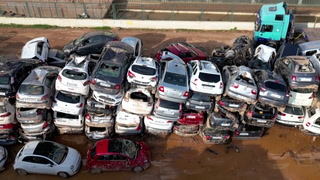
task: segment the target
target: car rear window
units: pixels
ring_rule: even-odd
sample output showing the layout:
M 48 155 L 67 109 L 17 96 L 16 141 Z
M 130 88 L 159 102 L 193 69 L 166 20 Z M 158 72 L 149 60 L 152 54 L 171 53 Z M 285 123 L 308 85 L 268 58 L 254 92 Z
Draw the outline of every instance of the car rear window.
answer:
M 284 92 L 285 92 L 287 91 L 287 87 L 285 85 L 271 81 L 267 81 L 266 83 L 265 81 L 265 86 L 268 88 L 279 91 Z
M 296 71 L 299 72 L 313 72 L 313 68 L 311 64 L 310 63 L 308 64 L 300 64 L 296 66 Z
M 201 73 L 199 73 L 199 78 L 201 81 L 210 82 L 216 83 L 220 81 L 220 76 L 215 74 Z
M 104 76 L 113 77 L 118 77 L 120 76 L 121 68 L 113 65 L 109 65 L 104 63 L 102 63 L 98 71 L 98 73 Z
M 140 74 L 147 75 L 155 75 L 156 71 L 156 69 L 144 66 L 137 65 L 133 65 L 132 67 L 132 71 L 133 71 Z
M 254 85 L 253 82 L 253 80 L 247 77 L 240 75 L 238 76 L 237 76 L 236 80 L 240 82 L 244 82 L 250 85 Z
M 75 71 L 70 69 L 65 69 L 64 71 L 63 69 L 62 75 L 70 79 L 77 80 L 83 80 L 87 78 L 87 74 L 84 72 Z
M 61 118 L 74 119 L 78 119 L 78 116 L 80 115 L 75 115 L 63 113 L 61 112 L 57 112 L 57 118 Z
M 0 85 L 8 85 L 10 82 L 10 78 L 7 76 L 0 76 Z
M 286 106 L 286 107 L 284 111 L 286 113 L 296 115 L 303 115 L 303 109 L 300 107 L 296 107 Z
M 171 109 L 179 110 L 180 108 L 180 103 L 173 102 L 161 99 L 162 100 L 158 100 L 160 101 L 159 105 L 164 108 Z
M 174 73 L 170 72 L 166 72 L 164 79 L 164 82 L 170 84 L 181 86 L 185 86 L 187 85 L 186 82 L 186 76 L 184 75 Z
M 73 103 L 79 103 L 80 101 L 80 96 L 73 95 L 69 94 L 61 93 L 63 92 L 59 91 L 56 97 L 57 99 L 64 102 Z
M 29 95 L 40 95 L 44 94 L 44 87 L 39 85 L 28 85 L 30 84 L 26 85 L 22 84 L 19 89 L 19 93 Z
M 147 95 L 141 92 L 133 92 L 130 94 L 130 98 L 132 99 L 136 99 L 141 100 L 144 102 L 148 102 L 148 98 L 149 99 Z
M 207 101 L 211 101 L 212 97 L 211 99 L 211 95 L 202 93 L 196 93 L 196 92 L 192 94 L 190 99 L 195 100 L 207 102 Z

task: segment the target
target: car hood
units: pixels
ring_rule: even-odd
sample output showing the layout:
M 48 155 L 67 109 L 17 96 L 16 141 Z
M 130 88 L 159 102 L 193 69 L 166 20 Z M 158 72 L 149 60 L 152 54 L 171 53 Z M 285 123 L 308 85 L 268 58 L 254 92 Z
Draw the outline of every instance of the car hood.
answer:
M 78 161 L 81 161 L 81 157 L 80 153 L 76 150 L 72 148 L 68 147 L 68 153 L 65 160 L 61 163 L 61 165 L 67 168 L 69 168 L 73 165 L 74 167 L 72 168 L 76 169 L 78 164 L 79 163 L 81 163 Z

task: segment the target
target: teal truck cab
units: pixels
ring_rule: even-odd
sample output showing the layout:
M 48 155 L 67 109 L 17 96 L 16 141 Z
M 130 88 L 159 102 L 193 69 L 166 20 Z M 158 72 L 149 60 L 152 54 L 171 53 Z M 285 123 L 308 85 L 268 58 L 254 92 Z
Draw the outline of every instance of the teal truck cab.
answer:
M 253 38 L 256 45 L 263 44 L 273 41 L 279 44 L 292 40 L 294 35 L 294 17 L 291 10 L 287 10 L 287 4 L 284 2 L 276 4 L 266 4 L 261 7 L 257 13 L 256 16 L 255 26 Z

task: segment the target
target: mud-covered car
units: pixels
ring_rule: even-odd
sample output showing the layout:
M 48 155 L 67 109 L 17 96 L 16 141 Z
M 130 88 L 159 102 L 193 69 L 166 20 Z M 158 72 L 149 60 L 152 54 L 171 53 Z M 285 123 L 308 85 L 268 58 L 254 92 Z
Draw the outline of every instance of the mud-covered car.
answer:
M 282 77 L 277 74 L 267 70 L 254 70 L 252 73 L 259 88 L 258 97 L 258 101 L 259 101 L 278 108 L 278 110 L 283 110 L 287 104 L 289 99 L 289 91 L 286 83 L 283 79 Z
M 309 134 L 311 135 L 315 135 L 319 136 L 320 134 L 320 110 L 319 108 L 311 107 L 309 108 L 305 108 L 305 112 L 304 110 L 305 115 L 303 123 L 303 131 L 305 131 Z
M 287 105 L 285 109 L 282 111 L 278 111 L 277 117 L 276 118 L 276 122 L 280 123 L 281 124 L 289 125 L 294 126 L 301 126 L 303 123 L 305 115 L 305 111 L 303 106 L 295 106 Z
M 21 123 L 40 123 L 43 119 L 47 119 L 48 116 L 52 115 L 51 109 L 46 109 L 30 108 L 26 108 L 22 107 L 20 108 L 16 108 L 16 116 L 17 120 Z
M 18 90 L 16 94 L 16 107 L 24 107 L 44 109 L 51 109 L 53 96 L 55 92 L 55 81 L 61 68 L 53 66 L 41 66 L 32 70 L 28 77 L 23 81 Z
M 122 109 L 123 109 L 128 112 L 140 115 L 146 115 L 151 113 L 153 108 L 154 103 L 154 99 L 150 92 L 147 89 L 143 88 L 130 88 L 126 93 L 123 99 L 122 100 L 121 105 Z
M 82 113 L 78 114 L 71 114 L 60 112 L 54 111 L 53 115 L 54 117 L 54 123 L 57 129 L 57 132 L 60 134 L 79 134 L 83 133 L 84 125 L 84 116 Z
M 244 101 L 250 104 L 255 103 L 257 99 L 258 93 L 258 88 L 254 79 L 251 73 L 251 69 L 249 67 L 243 66 L 239 66 L 239 67 L 232 65 L 234 66 L 225 66 L 222 71 L 223 79 L 225 86 L 225 88 L 223 96 L 228 96 L 232 98 Z
M 208 59 L 208 55 L 207 54 L 203 49 L 203 48 L 196 47 L 196 46 L 189 43 L 183 42 L 177 42 L 175 43 L 171 43 L 167 45 L 157 52 L 156 57 L 157 60 L 164 60 L 167 58 L 162 57 L 164 51 L 167 51 L 172 53 L 178 56 L 184 61 L 187 63 L 188 62 L 192 60 L 206 60 Z
M 289 56 L 279 59 L 275 62 L 274 70 L 277 74 L 281 75 L 286 82 L 290 89 L 312 89 L 315 93 L 318 89 L 319 83 L 319 79 L 317 73 L 314 68 L 312 64 L 308 58 L 303 56 Z
M 265 128 L 263 127 L 258 126 L 254 126 L 247 124 L 243 124 L 241 123 L 238 128 L 234 133 L 234 138 L 238 140 L 244 140 L 255 139 L 259 139 L 263 136 Z
M 154 115 L 151 114 L 151 115 L 144 116 L 144 120 L 145 132 L 150 134 L 159 135 L 167 135 L 171 133 L 172 133 L 174 123 L 178 121 L 179 118 L 170 118 L 158 117 Z
M 300 89 L 291 89 L 289 90 L 289 94 L 288 105 L 297 106 L 303 106 L 308 107 L 312 105 L 315 99 L 315 96 L 314 89 L 304 88 Z
M 183 113 L 181 117 L 174 125 L 173 130 L 174 133 L 181 136 L 197 136 L 204 122 L 204 112 L 199 112 L 195 110 L 188 109 L 184 109 Z
M 247 103 L 243 101 L 231 98 L 229 96 L 225 96 L 218 100 L 217 102 L 214 109 L 215 112 L 218 112 L 218 107 L 221 107 L 227 110 L 227 111 L 234 112 L 238 112 L 242 117 L 247 107 Z
M 63 47 L 63 49 L 64 53 L 68 56 L 74 53 L 82 56 L 90 54 L 100 54 L 105 44 L 110 41 L 118 41 L 119 37 L 116 33 L 108 31 L 92 31 L 94 32 L 89 32 L 84 34 L 78 38 L 70 42 Z
M 47 61 L 50 47 L 49 40 L 45 37 L 37 37 L 39 38 L 35 38 L 29 41 L 23 46 L 21 55 L 21 59 L 36 59 L 45 62 Z
M 246 113 L 245 111 L 245 115 L 244 119 L 245 123 L 254 126 L 258 126 L 262 127 L 271 128 L 274 124 L 276 120 L 276 117 L 278 113 L 278 111 L 276 107 L 269 106 L 269 105 L 258 102 L 257 104 L 248 106 Z
M 301 43 L 299 45 L 299 54 L 303 56 L 310 57 L 314 54 L 319 53 L 320 51 L 320 40 L 314 40 L 316 41 L 312 41 Z
M 115 127 L 115 133 L 121 135 L 131 135 L 142 134 L 143 130 L 143 116 L 141 115 L 133 114 L 122 109 L 121 109 L 119 105 L 116 112 Z
M 201 129 L 199 134 L 203 141 L 207 144 L 227 144 L 231 142 L 231 135 L 232 135 L 231 131 L 227 130 L 223 130 L 219 128 L 215 127 L 211 127 L 211 126 L 208 120 L 206 123 Z
M 214 112 L 208 115 L 207 120 L 208 121 L 210 126 L 217 129 L 234 131 L 234 130 L 238 128 L 240 118 L 241 118 L 239 113 L 234 112 L 230 112 L 225 109 L 222 107 L 218 107 L 218 111 L 216 112 Z
M 0 146 L 0 172 L 4 170 L 5 168 L 5 164 L 8 158 L 8 152 L 6 148 L 2 146 Z
M 18 129 L 17 127 L 13 129 L 8 131 L 9 130 L 4 131 L 0 130 L 0 145 L 7 146 L 12 145 L 16 145 L 14 144 L 18 143 L 18 138 L 19 136 Z
M 202 93 L 198 92 L 190 91 L 188 99 L 186 103 L 185 104 L 186 108 L 191 109 L 197 110 L 198 111 L 202 111 L 211 112 L 213 109 L 215 98 L 210 94 Z
M 250 67 L 257 69 L 259 68 L 264 69 L 270 69 L 271 71 L 271 64 L 274 60 L 276 57 L 276 49 L 273 47 L 267 46 L 269 45 L 260 44 L 260 45 L 256 47 L 253 58 L 253 62 L 252 59 L 250 64 L 250 60 L 249 63 L 249 67 Z M 251 66 L 250 65 L 251 64 Z
M 17 123 L 15 111 L 15 106 L 14 102 L 11 101 L 13 100 L 5 97 L 0 97 L 0 125 L 10 124 L 12 123 L 16 124 Z
M 47 119 L 43 119 L 43 120 L 37 123 L 21 123 L 20 125 L 21 129 L 19 131 L 20 136 L 19 139 L 20 141 L 25 142 L 36 140 L 44 140 L 51 136 L 55 131 L 55 126 L 52 119 L 52 113 L 51 116 L 48 116 Z
M 116 106 L 120 104 L 124 96 L 124 89 L 122 89 L 116 94 L 109 94 L 102 92 L 96 91 L 92 91 L 92 97 L 97 101 L 103 104 L 105 104 L 111 106 Z
M 80 114 L 82 113 L 84 108 L 85 102 L 85 97 L 81 95 L 77 94 L 69 94 L 62 91 L 56 91 L 56 93 L 53 100 L 52 106 L 52 110 L 69 114 L 76 114 L 74 115 Z

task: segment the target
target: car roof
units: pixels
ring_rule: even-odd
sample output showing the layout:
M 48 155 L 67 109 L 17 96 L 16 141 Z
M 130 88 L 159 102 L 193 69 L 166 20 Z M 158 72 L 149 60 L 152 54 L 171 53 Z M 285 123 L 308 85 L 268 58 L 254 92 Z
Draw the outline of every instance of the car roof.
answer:
M 87 71 L 89 65 L 89 61 L 85 60 L 85 59 L 79 63 L 76 62 L 76 59 L 72 59 L 63 69 L 76 69 L 80 70 Z
M 96 142 L 95 146 L 96 150 L 96 154 L 100 155 L 101 154 L 106 154 L 104 153 L 108 152 L 109 144 L 110 139 L 102 139 L 104 140 L 100 140 Z
M 126 61 L 128 54 L 132 54 L 130 55 L 132 56 L 134 52 L 133 48 L 129 45 L 123 42 L 119 41 L 108 41 L 104 47 L 103 53 L 101 56 L 100 60 L 102 61 L 109 62 L 106 64 L 112 64 L 120 66 L 122 66 L 125 59 Z
M 299 50 L 299 45 L 296 44 L 286 43 L 282 45 L 285 47 L 283 47 L 282 52 L 278 52 L 278 53 L 282 53 L 280 55 L 280 59 L 281 57 L 290 56 L 297 55 Z
M 193 45 L 188 46 L 186 46 L 190 44 L 183 42 L 185 43 L 175 42 L 177 43 L 172 43 L 165 47 L 167 49 L 173 52 L 185 52 L 194 51 L 189 47 Z
M 141 66 L 145 65 L 151 67 L 156 67 L 156 63 L 154 59 L 150 57 L 137 57 L 133 64 L 136 65 L 141 65 Z
M 166 65 L 167 68 L 166 69 L 167 72 L 171 72 L 173 73 L 186 75 L 187 73 L 187 71 L 185 65 L 180 62 L 179 60 L 175 59 L 168 61 Z
M 45 79 L 47 74 L 53 71 L 59 72 L 60 68 L 53 66 L 39 66 L 31 71 L 31 72 L 28 76 L 23 82 L 22 84 L 32 84 L 34 85 L 41 84 L 43 83 Z
M 86 33 L 82 36 L 86 37 L 90 37 L 100 35 L 104 35 L 108 36 L 113 35 L 111 36 L 116 35 L 116 33 L 109 31 L 93 31 L 91 32 Z
M 16 72 L 20 67 L 26 64 L 31 64 L 44 63 L 37 59 L 20 59 L 16 57 L 8 57 L 6 58 L 1 58 L 0 63 L 0 74 L 12 74 Z
M 26 144 L 25 145 L 23 148 L 23 154 L 26 155 L 30 155 L 34 154 L 34 152 L 36 148 L 40 141 L 31 141 Z

